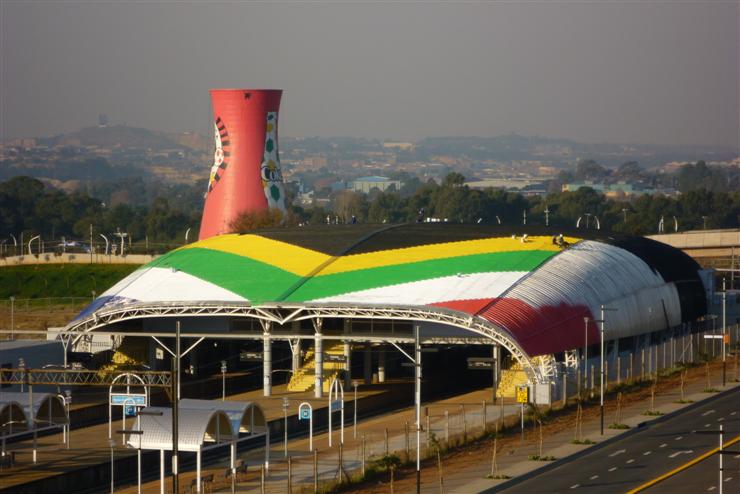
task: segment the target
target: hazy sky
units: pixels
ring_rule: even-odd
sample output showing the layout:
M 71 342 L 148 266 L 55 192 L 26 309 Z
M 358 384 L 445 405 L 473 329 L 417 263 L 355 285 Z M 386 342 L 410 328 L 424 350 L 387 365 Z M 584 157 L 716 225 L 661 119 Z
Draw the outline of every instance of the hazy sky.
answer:
M 378 3 L 115 2 L 22 2 L 1 0 L 0 137 L 50 135 L 97 123 L 97 114 L 106 112 L 112 122 L 170 131 L 192 130 L 204 133 L 210 131 L 209 87 L 284 88 L 280 125 L 282 135 L 386 137 L 401 140 L 444 135 L 496 135 L 510 132 L 576 139 L 580 141 L 739 145 L 739 1 L 556 2 Z

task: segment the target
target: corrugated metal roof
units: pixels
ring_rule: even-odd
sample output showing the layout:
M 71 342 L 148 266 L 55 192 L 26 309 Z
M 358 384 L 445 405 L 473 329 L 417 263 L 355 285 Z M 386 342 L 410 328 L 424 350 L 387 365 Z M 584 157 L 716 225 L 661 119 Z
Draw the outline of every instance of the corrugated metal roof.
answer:
M 178 449 L 182 451 L 199 451 L 207 442 L 216 443 L 228 442 L 234 439 L 231 422 L 227 414 L 219 410 L 186 408 L 178 407 Z M 146 407 L 141 410 L 146 413 L 161 412 L 161 415 L 142 415 L 138 416 L 139 424 L 131 428 L 142 430 L 143 434 L 129 435 L 126 442 L 130 447 L 153 450 L 172 450 L 173 441 L 172 434 L 172 408 L 158 407 Z
M 204 400 L 184 398 L 180 400 L 180 410 L 188 408 L 196 410 L 220 410 L 226 413 L 230 420 L 234 431 L 254 434 L 257 427 L 263 429 L 266 425 L 265 416 L 263 410 L 255 402 L 225 401 Z

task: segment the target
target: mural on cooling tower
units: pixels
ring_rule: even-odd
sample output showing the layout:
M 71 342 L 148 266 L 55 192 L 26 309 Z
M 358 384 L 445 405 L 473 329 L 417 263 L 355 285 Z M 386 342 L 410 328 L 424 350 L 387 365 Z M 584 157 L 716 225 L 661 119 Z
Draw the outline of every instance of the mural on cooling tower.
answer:
M 261 167 L 261 174 L 262 184 L 267 202 L 269 208 L 278 208 L 285 211 L 283 181 L 280 166 L 277 139 L 277 112 L 267 112 L 265 131 L 265 144 L 263 161 Z
M 107 306 L 135 301 L 229 301 L 259 304 L 268 302 L 346 304 L 369 306 L 424 306 L 456 311 L 484 319 L 508 332 L 530 356 L 552 353 L 584 345 L 584 317 L 590 318 L 587 327 L 589 341 L 597 341 L 599 334 L 595 323 L 602 303 L 618 310 L 608 314 L 608 340 L 664 329 L 694 319 L 706 312 L 706 301 L 696 262 L 677 249 L 645 238 L 588 235 L 593 238 L 566 236 L 567 248 L 556 243 L 552 236 L 531 232 L 524 238 L 519 230 L 474 225 L 412 224 L 395 226 L 359 225 L 344 229 L 321 226 L 279 230 L 255 234 L 213 236 L 171 252 L 140 269 L 102 295 L 80 318 Z

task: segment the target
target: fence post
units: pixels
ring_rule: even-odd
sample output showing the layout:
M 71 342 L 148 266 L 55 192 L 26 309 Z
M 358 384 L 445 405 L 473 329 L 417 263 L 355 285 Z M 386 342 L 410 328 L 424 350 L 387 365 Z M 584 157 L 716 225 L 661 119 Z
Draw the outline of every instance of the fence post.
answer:
M 409 431 L 409 426 L 408 421 L 406 421 L 404 430 L 405 432 L 405 450 L 407 458 L 408 460 L 409 458 L 410 452 Z
M 466 419 L 465 406 L 463 403 L 461 406 L 462 421 L 463 429 L 463 444 L 467 443 L 467 426 Z
M 563 373 L 563 386 L 562 390 L 563 396 L 562 394 L 563 407 L 567 407 L 567 397 L 568 399 L 567 390 L 567 368 L 566 368 Z
M 487 409 L 485 400 L 483 400 L 482 405 L 482 424 L 484 433 L 488 432 L 487 431 L 487 419 L 486 415 Z
M 363 433 L 362 438 L 362 453 L 361 466 L 362 472 L 363 478 L 365 474 L 366 456 L 366 442 L 365 433 Z
M 445 413 L 445 441 L 449 448 L 449 411 L 445 409 L 444 415 Z
M 385 455 L 388 456 L 389 452 L 388 430 L 386 427 L 384 430 L 384 447 Z
M 265 494 L 265 471 L 264 464 L 261 465 L 260 476 L 260 484 L 261 494 Z
M 617 356 L 616 364 L 616 368 L 617 372 L 616 373 L 616 377 L 617 385 L 621 385 L 621 357 Z
M 645 347 L 641 348 L 641 366 L 640 381 L 644 380 L 645 364 Z
M 289 455 L 288 460 L 288 469 L 287 478 L 288 494 L 292 494 L 292 459 Z
M 313 474 L 314 480 L 314 494 L 318 494 L 318 450 L 314 448 L 313 455 Z M 364 451 L 364 433 L 363 435 L 363 448 L 362 469 L 363 477 L 365 472 Z
M 430 415 L 426 415 L 426 436 L 427 454 L 429 454 L 429 445 L 431 437 L 430 419 Z

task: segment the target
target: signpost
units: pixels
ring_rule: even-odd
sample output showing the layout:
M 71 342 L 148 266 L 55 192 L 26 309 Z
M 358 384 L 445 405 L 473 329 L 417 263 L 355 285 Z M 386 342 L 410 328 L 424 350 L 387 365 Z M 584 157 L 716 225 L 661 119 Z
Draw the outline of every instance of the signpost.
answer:
M 339 379 L 335 378 L 332 382 L 330 387 L 328 399 L 329 400 L 328 427 L 329 448 L 332 446 L 332 416 L 335 411 L 340 411 L 340 444 L 344 444 L 344 392 L 342 383 Z
M 303 402 L 299 405 L 298 410 L 299 420 L 309 420 L 309 451 L 313 451 L 313 428 L 312 407 L 310 403 L 306 402 Z
M 124 373 L 114 378 L 109 387 L 109 425 L 108 429 L 109 435 L 109 439 L 112 439 L 112 406 L 118 406 L 122 407 L 123 430 L 125 427 L 125 418 L 135 416 L 138 410 L 149 405 L 149 390 L 141 376 L 131 373 Z M 133 392 L 131 388 L 143 388 L 143 392 Z M 119 391 L 113 391 L 115 387 L 125 388 Z
M 524 438 L 524 408 L 525 404 L 529 403 L 529 385 L 520 385 L 516 387 L 516 402 L 520 404 L 521 408 L 521 441 L 523 444 Z

